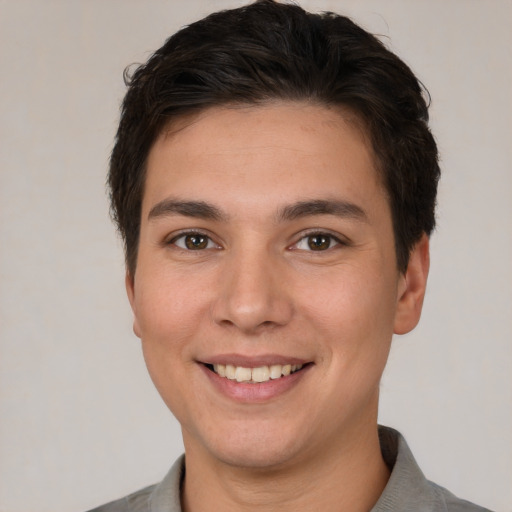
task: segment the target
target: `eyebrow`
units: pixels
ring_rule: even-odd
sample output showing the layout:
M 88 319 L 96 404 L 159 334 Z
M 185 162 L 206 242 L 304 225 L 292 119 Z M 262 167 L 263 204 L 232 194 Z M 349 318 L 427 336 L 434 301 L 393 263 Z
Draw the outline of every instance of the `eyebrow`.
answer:
M 306 200 L 287 205 L 278 210 L 276 217 L 278 222 L 290 221 L 309 216 L 326 215 L 332 215 L 344 218 L 349 218 L 361 221 L 367 222 L 368 218 L 364 210 L 356 204 L 342 200 L 331 200 L 317 199 L 315 200 Z M 148 220 L 174 215 L 178 215 L 207 220 L 226 221 L 229 217 L 217 207 L 204 201 L 188 201 L 168 198 L 159 202 L 152 207 L 148 215 Z
M 208 220 L 213 220 L 218 221 L 226 219 L 226 215 L 222 213 L 220 209 L 210 204 L 203 201 L 183 201 L 170 198 L 161 201 L 152 207 L 148 215 L 148 220 L 156 219 L 156 218 L 174 215 L 178 215 Z
M 310 200 L 302 201 L 286 206 L 279 210 L 277 217 L 279 221 L 289 221 L 308 216 L 323 215 L 331 215 L 367 222 L 368 218 L 365 211 L 359 206 L 350 202 L 342 200 Z

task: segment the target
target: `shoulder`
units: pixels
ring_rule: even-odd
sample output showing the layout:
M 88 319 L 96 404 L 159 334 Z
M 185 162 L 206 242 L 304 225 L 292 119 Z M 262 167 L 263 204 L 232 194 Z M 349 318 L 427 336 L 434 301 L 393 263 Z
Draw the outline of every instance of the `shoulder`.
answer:
M 377 503 L 371 512 L 404 512 L 412 510 L 419 512 L 490 512 L 489 510 L 459 498 L 446 489 L 426 479 L 413 456 L 411 451 L 404 438 L 398 431 L 385 427 L 379 427 L 379 435 L 382 455 L 391 472 L 388 483 Z
M 146 487 L 125 497 L 90 510 L 89 512 L 158 512 L 164 510 L 170 512 L 181 512 L 180 495 L 180 489 L 185 470 L 185 461 L 184 456 L 180 456 L 175 462 L 163 480 L 158 484 Z
M 87 512 L 148 512 L 150 509 L 150 497 L 156 486 L 155 484 L 142 489 L 122 498 L 108 503 L 93 509 Z
M 434 483 L 429 482 L 433 491 L 437 496 L 439 502 L 442 503 L 442 510 L 448 512 L 491 512 L 490 510 L 465 500 L 457 497 L 446 489 Z

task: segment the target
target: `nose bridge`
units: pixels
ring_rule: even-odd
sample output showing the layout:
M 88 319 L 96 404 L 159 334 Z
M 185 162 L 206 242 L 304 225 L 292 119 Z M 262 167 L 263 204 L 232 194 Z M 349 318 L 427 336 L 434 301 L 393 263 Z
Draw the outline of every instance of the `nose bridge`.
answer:
M 291 317 L 292 311 L 292 305 L 286 292 L 286 284 L 282 265 L 279 257 L 263 244 L 247 243 L 234 248 L 226 259 L 219 286 L 220 291 L 215 308 L 215 319 L 217 323 L 233 325 L 246 332 L 253 332 L 265 326 L 285 325 Z

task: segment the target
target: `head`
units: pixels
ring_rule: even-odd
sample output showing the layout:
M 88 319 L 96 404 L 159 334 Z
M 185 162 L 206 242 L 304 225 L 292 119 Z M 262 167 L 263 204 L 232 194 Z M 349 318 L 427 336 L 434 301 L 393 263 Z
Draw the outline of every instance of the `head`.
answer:
M 217 13 L 178 32 L 133 75 L 125 100 L 110 172 L 113 208 L 126 244 L 127 289 L 148 370 L 160 394 L 181 425 L 188 460 L 251 467 L 295 467 L 308 460 L 322 465 L 334 447 L 363 446 L 376 429 L 379 385 L 393 334 L 409 332 L 419 319 L 428 268 L 428 234 L 432 229 L 437 170 L 435 145 L 426 125 L 427 109 L 418 83 L 408 68 L 374 38 L 347 19 L 330 14 L 312 16 L 296 6 L 264 1 L 243 8 Z
M 376 38 L 345 17 L 330 13 L 309 14 L 298 6 L 263 0 L 241 8 L 215 13 L 184 28 L 174 35 L 127 79 L 128 90 L 122 106 L 121 119 L 111 159 L 109 178 L 113 216 L 124 241 L 127 272 L 132 278 L 136 272 L 142 201 L 145 189 L 146 167 L 149 153 L 161 133 L 180 120 L 214 107 L 263 105 L 278 101 L 290 101 L 341 109 L 351 115 L 360 126 L 372 149 L 375 167 L 387 196 L 391 212 L 397 267 L 402 274 L 407 268 L 411 250 L 424 234 L 429 236 L 435 225 L 435 202 L 439 172 L 436 144 L 428 128 L 428 108 L 421 85 L 407 65 L 391 52 Z

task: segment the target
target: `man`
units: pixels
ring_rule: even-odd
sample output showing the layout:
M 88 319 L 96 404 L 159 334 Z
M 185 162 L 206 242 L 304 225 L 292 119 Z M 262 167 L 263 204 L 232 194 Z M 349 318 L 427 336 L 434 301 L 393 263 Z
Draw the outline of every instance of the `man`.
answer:
M 109 173 L 113 214 L 125 243 L 127 291 L 134 314 L 134 332 L 141 338 L 145 360 L 156 387 L 182 426 L 185 453 L 161 483 L 95 510 L 106 511 L 324 510 L 329 511 L 484 511 L 425 479 L 399 432 L 377 426 L 379 383 L 389 351 L 392 335 L 409 332 L 419 321 L 429 267 L 429 237 L 435 225 L 434 210 L 439 171 L 436 145 L 427 125 L 428 113 L 420 85 L 408 67 L 372 36 L 343 16 L 308 14 L 297 6 L 263 1 L 241 8 L 214 14 L 176 33 L 130 79 Z

